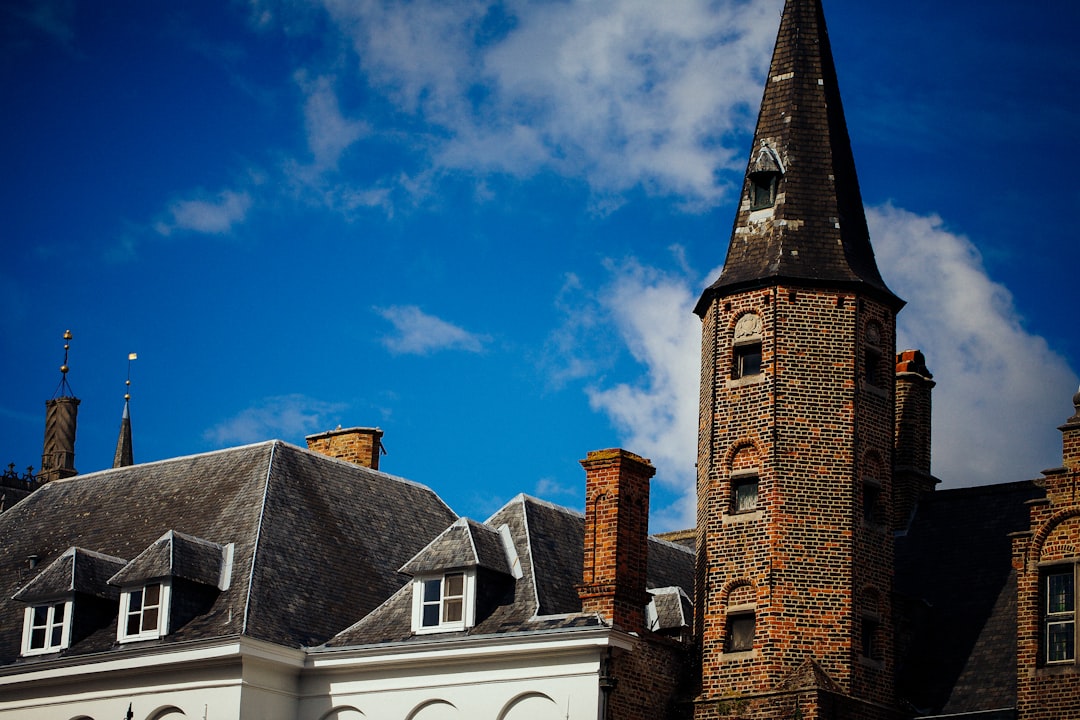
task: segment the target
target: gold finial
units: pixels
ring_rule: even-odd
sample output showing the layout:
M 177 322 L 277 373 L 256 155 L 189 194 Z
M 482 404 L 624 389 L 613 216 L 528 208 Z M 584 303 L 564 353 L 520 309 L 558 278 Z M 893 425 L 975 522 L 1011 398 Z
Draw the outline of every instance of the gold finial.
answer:
M 67 382 L 67 374 L 69 371 L 69 359 L 70 341 L 73 337 L 72 331 L 66 329 L 62 337 L 65 341 L 64 348 L 64 360 L 60 367 L 61 375 L 61 379 L 56 391 L 53 396 L 55 398 L 62 396 L 73 396 L 73 392 Z

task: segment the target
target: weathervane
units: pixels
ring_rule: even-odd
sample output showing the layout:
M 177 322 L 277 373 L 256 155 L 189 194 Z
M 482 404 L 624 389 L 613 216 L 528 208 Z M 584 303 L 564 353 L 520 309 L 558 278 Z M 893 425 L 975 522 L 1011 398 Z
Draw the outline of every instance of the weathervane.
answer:
M 63 336 L 65 341 L 64 348 L 64 358 L 63 363 L 60 368 L 62 374 L 60 382 L 53 396 L 53 400 L 59 397 L 73 397 L 74 393 L 67 381 L 67 374 L 69 370 L 68 362 L 69 358 L 70 340 L 74 337 L 70 330 L 66 330 Z

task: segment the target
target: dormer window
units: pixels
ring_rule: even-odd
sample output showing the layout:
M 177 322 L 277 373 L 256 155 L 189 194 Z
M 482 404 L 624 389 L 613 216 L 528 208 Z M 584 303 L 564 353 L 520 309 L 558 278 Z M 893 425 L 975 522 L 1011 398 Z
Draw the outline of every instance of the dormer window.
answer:
M 53 603 L 36 605 L 26 608 L 24 612 L 23 646 L 22 651 L 23 656 L 56 652 L 68 647 L 70 639 L 72 600 L 61 600 Z
M 751 211 L 761 210 L 773 207 L 777 200 L 779 182 L 783 174 L 783 166 L 775 152 L 768 145 L 763 145 L 759 151 L 751 166 L 748 174 L 750 207 Z
M 421 577 L 414 580 L 413 617 L 413 632 L 424 633 L 464 630 L 472 625 L 475 612 L 475 573 L 470 571 L 447 572 L 440 576 Z
M 118 641 L 123 642 L 160 638 L 168 633 L 170 586 L 165 582 L 156 582 L 122 591 L 118 627 Z
M 750 174 L 750 210 L 758 210 L 770 208 L 775 205 L 780 173 L 776 172 L 758 172 Z

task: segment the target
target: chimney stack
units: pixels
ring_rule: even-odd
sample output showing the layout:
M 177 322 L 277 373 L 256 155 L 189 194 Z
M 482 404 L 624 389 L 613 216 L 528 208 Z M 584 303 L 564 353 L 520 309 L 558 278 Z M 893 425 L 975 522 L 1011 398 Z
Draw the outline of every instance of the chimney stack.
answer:
M 920 496 L 926 492 L 932 491 L 939 481 L 931 475 L 931 390 L 936 384 L 926 365 L 922 351 L 908 349 L 896 355 L 895 410 L 895 435 L 893 481 L 893 516 L 891 522 L 892 530 L 902 530 L 906 528 Z
M 1059 429 L 1063 436 L 1063 467 L 1067 470 L 1073 472 L 1080 472 L 1080 388 L 1073 397 L 1074 413 Z
M 582 582 L 577 588 L 584 612 L 596 612 L 616 627 L 629 632 L 642 632 L 645 628 L 645 608 L 648 601 L 646 586 L 650 480 L 656 471 L 649 461 L 623 449 L 608 449 L 589 452 L 587 458 L 580 461 L 586 472 L 586 507 L 583 572 Z
M 378 428 L 358 427 L 344 429 L 338 429 L 306 437 L 307 447 L 311 451 L 346 461 L 375 470 L 379 469 L 380 453 L 382 449 L 381 439 L 384 433 Z

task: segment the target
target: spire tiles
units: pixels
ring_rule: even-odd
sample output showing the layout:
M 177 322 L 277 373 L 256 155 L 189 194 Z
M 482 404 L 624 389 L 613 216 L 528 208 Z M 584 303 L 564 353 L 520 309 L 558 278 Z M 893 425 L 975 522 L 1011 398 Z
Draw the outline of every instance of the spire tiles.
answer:
M 808 285 L 862 288 L 897 309 L 904 303 L 887 288 L 879 273 L 870 241 L 826 26 L 820 0 L 787 0 L 770 68 L 725 265 L 718 280 L 706 290 L 695 310 L 702 315 L 712 297 L 782 282 Z

